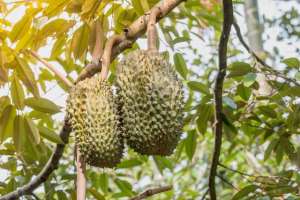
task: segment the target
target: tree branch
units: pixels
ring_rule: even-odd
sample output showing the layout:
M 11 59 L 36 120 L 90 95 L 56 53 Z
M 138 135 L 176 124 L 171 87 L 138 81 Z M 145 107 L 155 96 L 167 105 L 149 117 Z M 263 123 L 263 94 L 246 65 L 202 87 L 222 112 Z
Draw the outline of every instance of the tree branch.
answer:
M 119 43 L 114 45 L 112 51 L 112 55 L 111 59 L 112 61 L 115 57 L 126 49 L 131 47 L 134 42 L 141 36 L 145 33 L 149 19 L 149 15 L 148 14 L 144 14 L 144 15 L 140 17 L 129 26 L 128 28 L 124 29 L 124 33 L 120 36 L 123 38 Z M 149 11 L 150 13 L 155 9 L 159 8 L 160 12 L 161 12 L 159 16 L 156 18 L 156 22 L 157 22 L 168 14 L 168 13 L 185 0 L 163 0 L 165 1 L 160 2 L 153 6 L 153 8 Z M 94 75 L 95 73 L 100 72 L 101 68 L 96 66 L 95 64 L 89 64 L 80 74 L 78 78 L 77 82 Z
M 73 83 L 69 80 L 59 71 L 52 65 L 48 62 L 39 56 L 35 51 L 29 50 L 28 52 L 35 58 L 45 65 L 45 66 L 57 76 L 68 88 L 71 88 L 73 85 Z
M 239 40 L 244 47 L 250 55 L 254 57 L 257 62 L 266 68 L 266 70 L 272 74 L 281 78 L 285 80 L 293 83 L 298 86 L 300 86 L 300 83 L 299 83 L 295 80 L 286 76 L 278 71 L 275 70 L 270 66 L 254 52 L 248 45 L 245 41 L 243 37 L 239 26 L 235 20 L 233 23 L 233 25 L 235 30 L 237 34 L 237 36 Z
M 30 194 L 41 184 L 46 181 L 49 176 L 58 166 L 59 161 L 62 156 L 65 145 L 68 143 L 68 140 L 71 129 L 67 118 L 65 118 L 64 124 L 60 134 L 61 139 L 63 140 L 64 144 L 57 144 L 52 155 L 40 173 L 31 181 L 25 185 L 12 192 L 0 197 L 0 200 L 13 200 L 18 198 L 24 195 Z M 143 34 L 145 33 L 147 24 L 148 17 L 145 14 L 130 25 L 125 31 L 124 36 L 126 37 L 121 42 L 113 47 L 112 51 L 111 60 L 112 60 L 126 49 L 131 47 L 134 42 Z M 161 14 L 157 21 L 167 15 L 168 13 L 185 0 L 164 0 L 153 7 L 160 7 Z M 81 73 L 75 83 L 79 82 L 79 81 L 91 76 L 100 71 L 101 68 L 95 64 L 89 64 Z
M 137 196 L 130 199 L 131 200 L 141 200 L 154 195 L 160 193 L 168 191 L 172 189 L 172 186 L 165 186 L 161 187 L 152 189 L 149 189 L 143 192 Z
M 218 51 L 219 59 L 219 67 L 217 76 L 214 90 L 215 106 L 215 131 L 214 129 L 215 136 L 215 140 L 213 156 L 210 170 L 209 179 L 209 192 L 211 200 L 217 200 L 216 192 L 215 183 L 215 178 L 217 174 L 217 169 L 221 150 L 222 140 L 222 132 L 223 124 L 222 117 L 223 107 L 222 102 L 223 84 L 226 73 L 227 65 L 227 44 L 229 39 L 231 27 L 233 22 L 233 9 L 232 0 L 223 0 L 223 13 L 224 17 L 223 22 L 223 27 L 220 39 L 219 46 L 219 53 Z

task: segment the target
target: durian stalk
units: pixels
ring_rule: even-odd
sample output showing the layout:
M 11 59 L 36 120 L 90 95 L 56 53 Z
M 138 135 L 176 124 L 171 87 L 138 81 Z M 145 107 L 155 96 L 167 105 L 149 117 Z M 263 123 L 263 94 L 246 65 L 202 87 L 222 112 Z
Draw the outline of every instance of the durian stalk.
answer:
M 149 19 L 147 26 L 147 30 L 148 40 L 147 38 L 148 46 L 148 50 L 151 51 L 156 52 L 158 51 L 157 44 L 157 40 L 158 36 L 157 35 L 156 24 L 156 20 L 157 18 L 161 13 L 160 7 L 155 7 L 150 14 Z

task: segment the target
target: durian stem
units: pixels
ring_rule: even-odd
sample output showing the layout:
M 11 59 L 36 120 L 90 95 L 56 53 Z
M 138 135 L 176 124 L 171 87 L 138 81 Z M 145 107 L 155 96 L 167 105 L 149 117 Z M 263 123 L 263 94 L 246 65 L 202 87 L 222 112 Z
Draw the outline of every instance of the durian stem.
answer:
M 98 19 L 95 23 L 95 34 L 96 36 L 95 41 L 95 45 L 93 49 L 92 56 L 92 63 L 93 63 L 99 67 L 99 66 L 101 63 L 101 58 L 103 54 L 103 53 L 104 35 L 102 27 L 102 19 Z
M 147 29 L 148 41 L 147 39 L 148 45 L 148 49 L 149 51 L 153 51 L 157 52 L 158 51 L 157 44 L 157 38 L 158 38 L 156 26 L 156 21 L 158 17 L 161 13 L 160 7 L 155 7 L 155 9 L 154 7 L 150 13 L 149 20 L 149 21 L 147 25 Z
M 104 52 L 102 58 L 102 67 L 100 77 L 101 75 L 102 80 L 105 80 L 107 77 L 109 70 L 109 65 L 111 60 L 112 50 L 113 46 L 119 43 L 123 40 L 124 40 L 124 36 L 120 35 L 114 35 L 110 37 L 106 43 L 105 46 Z
M 83 158 L 81 156 L 78 147 L 76 150 L 76 159 L 77 173 L 76 186 L 77 196 L 77 200 L 85 200 L 86 194 L 86 185 L 85 168 L 85 162 Z

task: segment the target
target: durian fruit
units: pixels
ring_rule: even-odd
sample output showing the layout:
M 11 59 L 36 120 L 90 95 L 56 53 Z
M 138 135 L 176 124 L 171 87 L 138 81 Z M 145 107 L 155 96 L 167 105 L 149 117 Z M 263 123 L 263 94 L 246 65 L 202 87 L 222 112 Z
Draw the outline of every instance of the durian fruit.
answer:
M 117 66 L 117 77 L 116 81 L 119 109 L 124 135 L 129 146 L 137 152 L 146 155 L 159 155 L 164 156 L 172 154 L 180 138 L 183 121 L 183 89 L 182 83 L 178 78 L 174 69 L 162 55 L 157 52 L 151 51 L 136 50 L 128 54 L 122 62 Z
M 91 78 L 88 78 L 80 82 L 75 86 L 71 90 L 67 105 L 67 111 L 73 132 L 75 133 L 75 137 L 76 145 L 84 159 L 86 163 L 92 166 L 103 167 L 114 167 L 118 163 L 119 163 L 123 155 L 124 143 L 121 137 L 121 133 L 118 115 L 117 112 L 117 105 L 110 86 L 106 80 L 101 80 L 100 76 L 97 75 Z

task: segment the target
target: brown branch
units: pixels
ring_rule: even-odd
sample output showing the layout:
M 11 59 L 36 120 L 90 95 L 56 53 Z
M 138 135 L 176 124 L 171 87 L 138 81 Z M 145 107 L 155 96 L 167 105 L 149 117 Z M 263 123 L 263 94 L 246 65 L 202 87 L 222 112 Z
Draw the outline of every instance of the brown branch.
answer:
M 143 192 L 135 197 L 134 197 L 129 200 L 141 200 L 147 198 L 156 194 L 168 191 L 172 189 L 172 186 L 165 186 L 161 187 L 152 189 L 149 189 Z
M 57 76 L 68 88 L 71 88 L 73 85 L 73 83 L 69 80 L 59 71 L 52 65 L 44 59 L 39 56 L 35 51 L 29 50 L 28 52 L 35 58 L 45 65 L 45 66 Z
M 222 142 L 223 122 L 222 118 L 223 108 L 222 101 L 223 85 L 227 67 L 227 44 L 229 39 L 231 28 L 233 21 L 233 9 L 232 0 L 223 0 L 223 17 L 224 15 L 223 23 L 223 27 L 220 39 L 218 52 L 219 58 L 219 67 L 217 76 L 214 90 L 215 106 L 215 128 L 214 132 L 215 134 L 215 139 L 213 156 L 210 170 L 209 179 L 209 192 L 211 200 L 217 200 L 216 192 L 215 183 L 215 178 L 217 174 L 217 169 L 221 150 Z
M 126 49 L 131 47 L 134 42 L 141 36 L 145 33 L 147 26 L 148 21 L 149 19 L 149 15 L 145 14 L 132 23 L 129 27 L 125 29 L 123 35 L 122 34 L 123 39 L 120 43 L 113 46 L 111 59 L 112 61 L 115 57 Z M 156 23 L 157 22 L 164 17 L 172 10 L 185 0 L 163 0 L 165 1 L 161 1 L 155 5 L 153 7 L 149 12 L 151 13 L 153 10 L 159 8 L 161 13 L 160 14 L 156 19 Z M 77 82 L 82 80 L 93 75 L 98 72 L 100 72 L 101 69 L 94 65 L 95 64 L 91 64 L 85 68 L 80 74 L 78 78 Z
M 239 40 L 244 47 L 250 55 L 254 57 L 257 62 L 261 65 L 264 66 L 267 71 L 271 74 L 281 78 L 285 80 L 293 83 L 298 86 L 300 86 L 300 83 L 297 82 L 297 80 L 290 78 L 286 76 L 278 71 L 275 70 L 262 59 L 253 51 L 245 41 L 243 37 L 239 26 L 235 20 L 233 23 L 233 25 L 235 30 L 237 34 L 237 36 Z
M 0 197 L 0 200 L 13 200 L 18 198 L 24 195 L 30 194 L 41 184 L 47 180 L 50 175 L 58 166 L 59 161 L 62 156 L 65 145 L 68 143 L 68 140 L 71 129 L 67 118 L 65 118 L 64 124 L 60 134 L 61 139 L 64 141 L 64 144 L 57 144 L 52 155 L 42 170 L 33 180 L 21 187 L 16 190 L 5 195 Z M 146 14 L 138 19 L 130 26 L 126 30 L 124 34 L 125 38 L 124 40 L 115 46 L 114 45 L 112 51 L 111 60 L 112 60 L 126 49 L 131 47 L 138 37 L 139 37 L 145 32 L 147 23 L 147 19 Z M 160 7 L 161 14 L 157 21 L 165 16 L 172 10 L 177 6 L 185 0 L 165 0 L 155 5 L 156 6 Z M 79 81 L 91 76 L 100 71 L 100 67 L 94 64 L 90 64 L 83 71 L 75 82 L 76 83 Z

